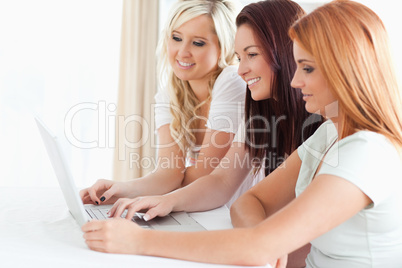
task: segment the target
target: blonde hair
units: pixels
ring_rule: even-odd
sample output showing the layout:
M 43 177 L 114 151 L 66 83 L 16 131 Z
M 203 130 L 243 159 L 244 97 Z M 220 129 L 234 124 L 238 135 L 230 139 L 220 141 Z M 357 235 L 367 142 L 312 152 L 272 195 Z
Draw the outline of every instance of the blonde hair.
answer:
M 234 44 L 235 30 L 235 17 L 238 10 L 238 6 L 235 2 L 228 0 L 179 0 L 171 9 L 165 29 L 163 29 L 158 46 L 158 72 L 160 79 L 160 87 L 167 87 L 170 99 L 170 111 L 173 118 L 170 127 L 171 134 L 184 154 L 195 142 L 195 137 L 193 130 L 197 128 L 197 121 L 193 118 L 200 118 L 197 113 L 198 109 L 205 104 L 210 103 L 212 89 L 216 79 L 224 68 L 235 63 Z M 201 15 L 207 15 L 214 21 L 214 29 L 218 38 L 221 52 L 218 61 L 218 70 L 212 74 L 208 87 L 208 98 L 201 102 L 196 97 L 188 82 L 180 79 L 176 76 L 168 62 L 167 45 L 173 31 L 186 22 Z
M 341 115 L 343 119 L 341 138 L 346 137 L 360 130 L 368 130 L 382 134 L 392 141 L 400 149 L 402 145 L 402 100 L 392 62 L 388 41 L 388 36 L 381 20 L 372 10 L 361 4 L 352 1 L 338 0 L 324 5 L 296 22 L 289 31 L 290 37 L 314 57 L 339 105 L 343 112 Z

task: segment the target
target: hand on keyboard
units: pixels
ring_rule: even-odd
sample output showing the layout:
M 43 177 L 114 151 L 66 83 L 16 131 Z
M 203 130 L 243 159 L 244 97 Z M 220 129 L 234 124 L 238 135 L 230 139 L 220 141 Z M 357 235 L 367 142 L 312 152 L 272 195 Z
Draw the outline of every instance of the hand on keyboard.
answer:
M 110 210 L 110 216 L 114 217 L 118 217 L 122 215 L 126 209 L 128 210 L 125 218 L 129 219 L 135 215 L 138 211 L 147 210 L 143 218 L 147 221 L 156 217 L 157 216 L 163 217 L 169 214 L 173 210 L 173 206 L 169 204 L 171 203 L 167 196 L 151 196 L 147 197 L 140 197 L 132 199 L 126 198 L 122 198 L 116 201 L 112 208 Z

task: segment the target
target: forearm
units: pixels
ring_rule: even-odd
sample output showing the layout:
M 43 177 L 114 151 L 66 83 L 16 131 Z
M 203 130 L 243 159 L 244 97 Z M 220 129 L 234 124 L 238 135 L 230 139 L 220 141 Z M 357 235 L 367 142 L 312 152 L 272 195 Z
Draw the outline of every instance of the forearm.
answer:
M 187 186 L 179 189 L 168 194 L 167 195 L 169 199 L 173 200 L 174 208 L 173 206 L 174 211 L 203 211 L 213 209 L 224 205 L 231 197 L 235 190 L 231 188 L 219 174 L 209 174 L 209 175 L 201 178 Z
M 214 157 L 210 158 L 200 157 L 202 159 L 198 159 L 196 164 L 193 166 L 187 167 L 186 171 L 185 171 L 183 180 L 181 186 L 184 187 L 194 182 L 200 178 L 201 178 L 210 174 L 218 167 L 220 162 L 223 158 Z
M 263 221 L 267 216 L 264 208 L 260 201 L 253 195 L 249 192 L 247 192 L 241 196 L 236 201 L 231 207 L 230 212 L 233 227 L 247 227 L 254 226 Z
M 295 191 L 294 191 L 301 165 L 301 161 L 296 151 L 278 168 L 277 168 L 265 178 L 240 197 L 231 207 L 232 224 L 236 227 L 253 226 L 271 216 L 285 206 L 295 198 Z
M 200 178 L 209 175 L 213 170 L 213 168 L 205 168 L 198 166 L 194 166 L 192 167 L 188 167 L 185 173 L 184 172 L 184 177 L 182 181 L 181 187 L 184 187 L 194 182 Z
M 238 146 L 238 144 L 232 147 L 216 168 L 208 175 L 200 178 L 188 185 L 169 194 L 169 198 L 171 198 L 175 210 L 180 211 L 203 211 L 215 208 L 223 205 L 227 203 L 245 179 L 249 174 L 251 168 L 246 157 L 246 153 L 243 146 Z
M 141 254 L 194 261 L 210 263 L 240 265 L 264 265 L 272 260 L 269 257 L 269 253 L 264 250 L 262 245 L 263 239 L 253 229 L 232 229 L 226 230 L 188 233 L 180 232 L 165 232 L 149 230 L 143 233 L 145 240 L 141 247 Z
M 230 160 L 227 154 L 232 147 L 232 141 L 235 134 L 222 131 L 214 130 L 207 129 L 204 137 L 203 144 L 205 148 L 202 148 L 198 154 L 197 159 L 194 165 L 187 168 L 184 177 L 182 185 L 183 186 L 189 185 L 200 178 L 209 174 L 212 172 L 220 165 L 221 161 L 228 163 Z
M 168 193 L 180 187 L 183 179 L 183 174 L 180 170 L 168 169 L 163 169 L 159 168 L 154 172 L 150 173 L 145 176 L 141 178 L 134 179 L 128 182 L 128 186 L 131 190 L 131 199 L 138 196 L 159 195 Z

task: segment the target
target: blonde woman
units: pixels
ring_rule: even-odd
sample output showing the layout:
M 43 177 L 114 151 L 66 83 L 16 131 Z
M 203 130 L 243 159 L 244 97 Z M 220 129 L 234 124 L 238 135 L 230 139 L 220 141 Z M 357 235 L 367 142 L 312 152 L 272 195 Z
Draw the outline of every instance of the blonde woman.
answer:
M 271 264 L 276 267 L 286 267 L 286 254 L 311 241 L 312 249 L 306 260 L 307 267 L 402 267 L 402 196 L 400 192 L 402 184 L 402 101 L 391 62 L 385 28 L 377 15 L 364 5 L 351 1 L 339 0 L 326 4 L 299 20 L 290 28 L 290 35 L 294 43 L 294 57 L 298 67 L 291 85 L 303 93 L 307 111 L 318 113 L 329 119 L 279 167 L 236 201 L 231 211 L 233 225 L 244 228 L 206 232 L 181 233 L 145 230 L 125 219 L 116 219 L 105 221 L 92 221 L 82 227 L 87 244 L 92 249 L 105 252 L 151 255 L 214 263 L 253 265 Z
M 237 3 L 229 0 L 181 0 L 174 4 L 161 37 L 158 52 L 160 76 L 167 86 L 161 89 L 156 96 L 155 119 L 158 137 L 157 167 L 155 171 L 143 177 L 125 182 L 115 182 L 107 180 L 99 180 L 92 187 L 82 190 L 80 194 L 84 203 L 101 204 L 111 204 L 121 197 L 131 198 L 142 195 L 164 194 L 194 181 L 198 178 L 208 174 L 216 167 L 229 148 L 243 114 L 246 84 L 237 74 L 235 63 L 234 45 L 235 27 L 234 19 L 237 14 Z

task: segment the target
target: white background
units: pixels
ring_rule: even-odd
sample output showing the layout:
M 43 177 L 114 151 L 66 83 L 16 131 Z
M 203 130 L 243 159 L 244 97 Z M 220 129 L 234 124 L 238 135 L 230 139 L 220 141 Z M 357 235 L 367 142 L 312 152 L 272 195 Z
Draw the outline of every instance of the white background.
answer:
M 114 108 L 117 98 L 122 8 L 122 0 L 0 0 L 0 186 L 56 186 L 56 181 L 33 118 L 34 115 L 39 115 L 60 138 L 76 183 L 79 187 L 91 185 L 98 178 L 111 178 L 114 134 L 113 123 Z M 399 1 L 385 0 L 362 0 L 361 2 L 373 9 L 383 20 L 389 32 L 398 73 L 402 78 L 402 51 L 402 37 L 400 33 L 400 10 L 397 5 Z M 72 118 L 72 131 L 77 141 L 96 143 L 98 148 L 86 149 L 77 148 L 67 142 L 64 131 L 65 118 Z M 160 26 L 164 23 L 169 6 L 175 0 L 161 0 L 160 9 L 161 13 Z M 307 11 L 325 1 L 297 0 Z M 240 1 L 244 4 L 254 1 Z

